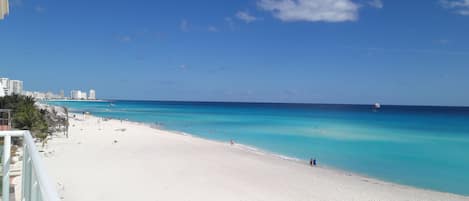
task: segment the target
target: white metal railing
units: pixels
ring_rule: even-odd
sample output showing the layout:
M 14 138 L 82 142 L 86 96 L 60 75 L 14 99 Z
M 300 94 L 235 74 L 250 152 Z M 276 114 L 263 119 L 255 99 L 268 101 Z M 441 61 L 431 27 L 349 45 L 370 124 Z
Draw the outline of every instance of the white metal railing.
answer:
M 3 177 L 2 201 L 9 201 L 10 191 L 10 159 L 11 137 L 23 137 L 23 154 L 22 181 L 22 185 L 21 201 L 60 201 L 54 185 L 50 183 L 40 156 L 33 139 L 29 131 L 0 131 L 0 137 L 4 137 L 2 169 Z

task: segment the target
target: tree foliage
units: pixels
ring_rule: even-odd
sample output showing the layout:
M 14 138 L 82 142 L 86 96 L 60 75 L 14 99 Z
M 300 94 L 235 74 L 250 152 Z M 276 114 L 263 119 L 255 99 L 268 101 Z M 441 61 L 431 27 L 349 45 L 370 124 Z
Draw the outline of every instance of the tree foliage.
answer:
M 47 137 L 48 133 L 48 125 L 45 116 L 45 112 L 35 107 L 35 101 L 32 97 L 19 95 L 12 95 L 10 96 L 0 97 L 0 109 L 11 109 L 12 111 L 13 124 L 12 126 L 17 129 L 24 130 L 30 130 L 34 136 L 43 140 Z

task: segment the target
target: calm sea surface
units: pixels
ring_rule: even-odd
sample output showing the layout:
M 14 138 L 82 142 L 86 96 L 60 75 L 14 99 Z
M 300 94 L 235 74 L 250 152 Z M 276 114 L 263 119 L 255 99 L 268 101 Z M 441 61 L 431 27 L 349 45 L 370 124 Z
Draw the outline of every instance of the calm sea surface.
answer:
M 204 138 L 222 141 L 233 139 L 237 142 L 271 152 L 304 160 L 314 157 L 318 159 L 319 164 L 337 168 L 397 183 L 441 191 L 469 195 L 469 107 L 428 107 L 406 106 L 384 106 L 378 110 L 373 110 L 372 106 L 366 105 L 281 104 L 239 103 L 178 102 L 160 101 L 121 101 L 99 102 L 57 102 L 48 103 L 69 107 L 72 111 L 79 112 L 88 111 L 97 116 L 128 119 L 134 121 L 163 125 L 165 129 L 181 131 Z

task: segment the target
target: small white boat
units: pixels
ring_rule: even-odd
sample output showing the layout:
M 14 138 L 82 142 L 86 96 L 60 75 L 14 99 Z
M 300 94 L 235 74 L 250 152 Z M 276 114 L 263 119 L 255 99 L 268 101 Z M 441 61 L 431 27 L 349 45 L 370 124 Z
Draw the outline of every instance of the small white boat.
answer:
M 381 108 L 381 104 L 379 103 L 375 103 L 374 105 L 374 109 L 380 109 Z

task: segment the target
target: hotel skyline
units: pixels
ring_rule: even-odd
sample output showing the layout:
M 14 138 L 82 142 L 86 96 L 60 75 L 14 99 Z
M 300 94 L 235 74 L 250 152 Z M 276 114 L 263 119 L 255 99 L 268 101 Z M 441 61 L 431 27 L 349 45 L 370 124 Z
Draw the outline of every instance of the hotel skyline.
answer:
M 74 90 L 70 91 L 70 97 L 65 97 L 63 89 L 57 94 L 50 91 L 46 92 L 34 91 L 28 91 L 24 90 L 23 81 L 21 80 L 16 80 L 4 77 L 0 77 L 0 97 L 13 95 L 16 94 L 21 95 L 30 96 L 36 99 L 61 99 L 84 100 L 97 100 L 96 95 L 96 90 L 92 89 L 89 90 L 89 93 L 81 90 Z
M 78 90 L 74 90 L 70 91 L 70 99 L 77 100 L 96 100 L 96 91 L 94 89 L 90 89 L 88 94 L 84 91 Z
M 0 91 L 0 96 L 10 95 L 17 94 L 23 94 L 23 81 L 19 80 L 12 80 L 8 78 L 0 78 L 0 87 L 1 93 Z

